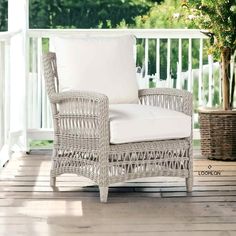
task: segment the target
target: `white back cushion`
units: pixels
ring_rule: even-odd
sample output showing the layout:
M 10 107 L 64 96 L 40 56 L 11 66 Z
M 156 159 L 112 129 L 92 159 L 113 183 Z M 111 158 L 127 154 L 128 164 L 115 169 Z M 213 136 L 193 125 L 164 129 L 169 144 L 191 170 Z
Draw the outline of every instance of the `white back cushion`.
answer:
M 130 36 L 110 37 L 86 37 L 80 38 L 58 37 L 54 38 L 54 46 L 57 58 L 57 62 L 59 81 L 59 85 L 60 91 L 78 90 L 91 91 L 102 93 L 108 96 L 110 103 L 138 103 L 138 86 L 136 78 L 135 61 L 134 54 L 135 40 L 134 36 L 128 35 Z

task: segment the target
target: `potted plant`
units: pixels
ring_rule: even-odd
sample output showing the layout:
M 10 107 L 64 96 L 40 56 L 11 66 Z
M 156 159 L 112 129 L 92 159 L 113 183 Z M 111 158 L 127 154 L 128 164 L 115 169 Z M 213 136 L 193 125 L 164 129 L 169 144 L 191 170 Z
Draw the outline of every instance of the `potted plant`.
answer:
M 204 33 L 210 37 L 210 45 L 208 49 L 209 53 L 211 54 L 220 61 L 221 69 L 222 103 L 222 107 L 217 109 L 201 108 L 199 110 L 199 115 L 201 139 L 201 145 L 202 155 L 208 157 L 209 159 L 236 160 L 236 112 L 233 108 L 235 83 L 235 67 L 233 62 L 235 62 L 236 40 L 236 4 L 235 0 L 185 0 L 183 4 L 191 15 L 195 23 L 200 29 L 204 29 Z

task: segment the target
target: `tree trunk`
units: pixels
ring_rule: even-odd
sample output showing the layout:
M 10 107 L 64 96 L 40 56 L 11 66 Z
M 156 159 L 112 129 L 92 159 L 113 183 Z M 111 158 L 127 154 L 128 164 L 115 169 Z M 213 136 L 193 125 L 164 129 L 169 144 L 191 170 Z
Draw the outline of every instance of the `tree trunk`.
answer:
M 231 109 L 230 104 L 230 67 L 231 53 L 231 49 L 227 47 L 226 47 L 221 50 L 221 76 L 222 84 L 223 102 L 223 109 L 225 110 L 229 110 Z
M 234 107 L 234 98 L 235 84 L 235 69 L 233 69 L 233 73 L 231 87 L 231 91 L 230 106 L 232 110 Z

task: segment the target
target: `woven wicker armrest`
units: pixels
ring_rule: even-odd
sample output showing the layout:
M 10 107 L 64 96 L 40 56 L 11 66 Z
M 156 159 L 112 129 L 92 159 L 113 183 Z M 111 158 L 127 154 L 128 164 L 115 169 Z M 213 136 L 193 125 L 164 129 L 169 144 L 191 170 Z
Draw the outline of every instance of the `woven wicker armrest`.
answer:
M 50 101 L 53 103 L 58 103 L 75 100 L 78 102 L 84 103 L 85 102 L 89 102 L 93 103 L 94 106 L 96 106 L 100 104 L 104 104 L 107 108 L 108 109 L 108 99 L 106 95 L 100 93 L 84 91 L 69 91 L 65 92 L 55 93 L 49 97 Z
M 79 91 L 74 91 L 72 92 L 66 92 L 56 93 L 50 96 L 50 101 L 52 106 L 52 110 L 54 122 L 55 139 L 54 142 L 55 148 L 67 150 L 72 149 L 78 149 L 91 152 L 96 152 L 102 150 L 104 146 L 109 146 L 109 131 L 108 126 L 109 122 L 108 115 L 108 108 L 109 108 L 107 96 L 98 93 Z
M 78 119 L 81 121 L 90 119 L 90 122 L 92 118 L 95 122 L 95 120 L 100 123 L 108 122 L 108 114 L 109 104 L 107 96 L 99 93 L 82 91 L 72 91 L 68 92 L 55 93 L 50 96 L 50 102 L 54 105 L 56 109 L 53 113 L 58 119 L 58 117 Z
M 174 89 L 170 88 L 155 88 L 151 89 L 145 89 L 139 90 L 139 99 L 141 103 L 141 104 L 146 105 L 158 106 L 164 108 L 170 109 L 182 112 L 190 116 L 192 116 L 192 94 L 189 92 L 185 90 Z
M 75 119 L 77 118 L 81 120 L 84 119 L 91 119 L 101 122 L 99 123 L 108 122 L 108 114 L 109 104 L 107 96 L 99 93 L 82 91 L 72 91 L 66 92 L 56 93 L 50 96 L 50 102 L 56 106 L 56 109 L 54 113 L 56 117 L 60 116 L 64 118 L 66 117 Z

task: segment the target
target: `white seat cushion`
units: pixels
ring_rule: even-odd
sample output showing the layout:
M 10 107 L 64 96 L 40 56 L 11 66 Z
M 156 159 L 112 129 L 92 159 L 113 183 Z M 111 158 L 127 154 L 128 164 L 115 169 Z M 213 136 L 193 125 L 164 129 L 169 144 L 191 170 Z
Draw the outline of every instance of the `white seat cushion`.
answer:
M 54 38 L 53 43 L 57 58 L 57 66 L 58 70 L 60 91 L 80 90 L 87 91 L 92 91 L 102 93 L 108 96 L 110 103 L 138 103 L 138 86 L 136 78 L 136 71 L 134 51 L 136 43 L 135 42 L 135 37 L 131 35 L 126 36 L 112 37 L 86 37 L 80 38 L 58 37 Z
M 136 104 L 115 104 L 110 106 L 109 110 L 110 124 L 110 143 L 114 144 L 134 142 L 150 141 L 155 140 L 161 140 L 183 138 L 191 136 L 191 117 L 180 112 L 175 111 L 152 106 L 148 106 Z

